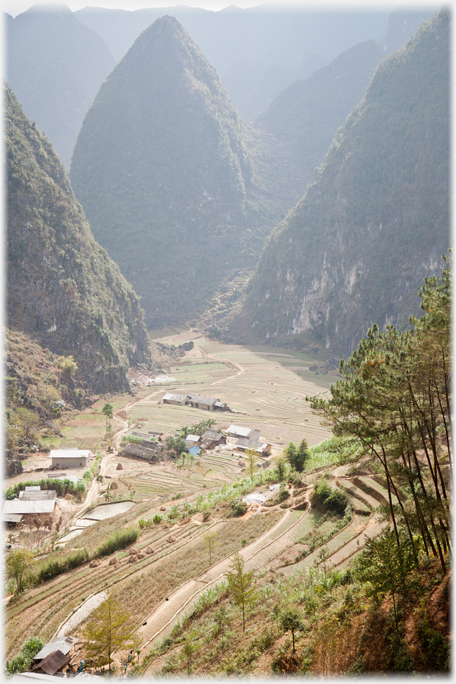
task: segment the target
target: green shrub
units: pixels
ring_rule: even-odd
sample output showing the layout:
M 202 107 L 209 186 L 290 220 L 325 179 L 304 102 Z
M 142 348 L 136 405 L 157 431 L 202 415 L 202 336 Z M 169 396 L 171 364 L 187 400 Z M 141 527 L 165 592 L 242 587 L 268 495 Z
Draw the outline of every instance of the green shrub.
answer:
M 247 504 L 240 499 L 238 498 L 239 499 L 234 499 L 231 504 L 233 513 L 232 514 L 237 517 L 237 516 L 241 516 L 245 514 L 247 511 Z
M 52 559 L 39 569 L 37 576 L 36 581 L 38 583 L 44 582 L 83 564 L 89 559 L 89 555 L 87 549 L 81 549 L 81 550 L 62 559 Z
M 142 444 L 142 443 L 145 438 L 146 437 L 142 437 L 135 435 L 123 435 L 122 438 L 122 442 L 137 444 Z
M 25 486 L 40 486 L 42 490 L 55 490 L 59 497 L 63 497 L 68 493 L 77 495 L 82 489 L 85 493 L 86 488 L 83 482 L 79 482 L 76 486 L 71 480 L 67 479 L 66 480 L 46 478 L 38 481 L 27 481 L 16 484 L 6 490 L 4 494 L 5 498 L 10 500 L 19 497 L 19 492 L 25 490 Z
M 178 517 L 179 517 L 179 509 L 178 505 L 173 505 L 170 510 L 167 516 L 169 520 L 170 519 L 174 519 Z
M 12 658 L 8 665 L 7 674 L 13 674 L 28 671 L 36 654 L 44 647 L 45 643 L 44 641 L 37 637 L 31 637 L 23 643 L 20 653 Z
M 344 515 L 348 501 L 346 496 L 341 492 L 333 491 L 325 481 L 316 484 L 311 496 L 311 503 L 316 507 L 320 507 L 327 511 L 332 511 L 340 515 Z
M 138 538 L 140 531 L 136 529 L 131 527 L 124 530 L 120 530 L 109 536 L 103 544 L 97 549 L 96 554 L 98 556 L 104 556 L 109 555 L 118 550 L 124 548 L 130 544 L 134 543 Z
M 157 514 L 152 518 L 154 524 L 158 524 L 162 521 L 163 517 Z

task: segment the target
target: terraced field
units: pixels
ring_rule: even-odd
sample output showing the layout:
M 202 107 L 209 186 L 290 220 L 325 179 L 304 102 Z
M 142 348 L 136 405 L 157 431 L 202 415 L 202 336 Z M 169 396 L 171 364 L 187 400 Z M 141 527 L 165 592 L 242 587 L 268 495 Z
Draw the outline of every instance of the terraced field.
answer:
M 154 613 L 170 594 L 177 596 L 174 613 L 179 613 L 188 599 L 226 570 L 230 556 L 239 549 L 244 554 L 249 568 L 272 568 L 284 574 L 313 563 L 318 557 L 318 548 L 296 564 L 296 556 L 303 547 L 300 540 L 319 524 L 320 514 L 313 510 L 302 511 L 284 510 L 278 507 L 248 513 L 240 518 L 227 518 L 228 508 L 213 509 L 210 520 L 204 522 L 202 513 L 179 520 L 177 525 L 172 519 L 142 531 L 135 548 L 146 555 L 131 563 L 128 551 L 116 552 L 117 564 L 109 565 L 109 558 L 96 567 L 82 566 L 28 590 L 9 604 L 6 611 L 7 658 L 17 652 L 21 643 L 32 634 L 48 641 L 60 630 L 74 609 L 99 592 L 110 590 L 123 606 L 127 606 L 138 626 L 147 621 L 143 637 L 146 642 L 161 619 Z M 336 375 L 317 375 L 307 369 L 315 360 L 299 354 L 266 348 L 245 348 L 212 341 L 190 331 L 162 339 L 175 345 L 192 340 L 195 346 L 168 374 L 175 379 L 164 386 L 140 389 L 133 400 L 131 396 L 115 397 L 115 410 L 124 409 L 123 419 L 116 419 L 117 428 L 127 429 L 126 415 L 132 426 L 172 434 L 179 428 L 212 418 L 216 420 L 215 428 L 226 428 L 232 423 L 260 429 L 262 438 L 271 443 L 273 455 L 280 453 L 289 441 L 298 443 L 305 437 L 311 446 L 331 436 L 310 411 L 305 395 L 327 396 L 329 384 L 335 381 Z M 140 518 L 151 518 L 156 513 L 166 516 L 172 505 L 195 501 L 197 497 L 235 482 L 243 475 L 239 455 L 225 445 L 181 466 L 172 462 L 156 465 L 107 453 L 103 459 L 104 485 L 116 482 L 117 497 L 134 501 L 131 509 L 113 518 L 93 523 L 65 545 L 76 549 L 87 548 L 92 554 L 103 540 L 115 530 L 137 524 Z M 379 529 L 372 514 L 384 495 L 383 485 L 365 474 L 357 479 L 339 467 L 334 469 L 335 486 L 347 491 L 354 503 L 355 514 L 349 525 L 335 534 L 327 543 L 332 562 L 339 564 L 350 554 L 360 549 L 367 533 L 373 534 Z M 159 403 L 163 394 L 170 390 L 191 391 L 214 396 L 228 403 L 233 412 L 213 412 Z M 83 426 L 85 437 L 96 440 L 91 427 L 101 425 L 99 417 L 72 420 L 65 437 L 77 443 L 79 426 Z M 220 542 L 213 553 L 210 565 L 203 536 L 209 527 L 217 531 Z M 326 521 L 318 529 L 326 534 L 331 532 L 334 521 Z
M 181 426 L 194 424 L 210 417 L 216 420 L 215 428 L 226 428 L 230 423 L 259 428 L 264 439 L 273 444 L 277 453 L 288 441 L 300 442 L 304 436 L 312 446 L 329 436 L 328 430 L 320 425 L 320 419 L 312 414 L 305 397 L 310 395 L 327 396 L 329 387 L 338 377 L 335 373 L 317 376 L 307 368 L 316 361 L 304 355 L 266 347 L 247 348 L 213 341 L 191 332 L 162 339 L 167 343 L 177 345 L 190 341 L 194 342 L 194 349 L 185 356 L 184 363 L 172 368 L 171 375 L 176 378 L 176 382 L 164 387 L 162 392 L 143 400 L 130 409 L 129 416 L 134 422 L 143 421 L 143 425 L 149 429 L 162 431 L 169 434 Z M 234 413 L 212 412 L 194 408 L 159 404 L 160 399 L 166 392 L 173 390 L 180 392 L 186 390 L 214 396 L 228 403 Z M 306 373 L 305 378 L 298 373 Z

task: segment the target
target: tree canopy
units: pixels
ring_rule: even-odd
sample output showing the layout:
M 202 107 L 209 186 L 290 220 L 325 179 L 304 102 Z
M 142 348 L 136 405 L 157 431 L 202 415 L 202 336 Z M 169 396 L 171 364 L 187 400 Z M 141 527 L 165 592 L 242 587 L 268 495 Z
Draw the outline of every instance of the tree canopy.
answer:
M 109 596 L 95 611 L 83 631 L 87 656 L 96 667 L 101 667 L 108 665 L 109 673 L 111 670 L 112 654 L 122 649 L 130 649 L 136 646 L 136 641 L 134 637 L 134 626 L 129 623 L 130 615 L 122 610 L 113 596 Z
M 245 616 L 246 608 L 253 605 L 257 598 L 258 593 L 255 584 L 254 571 L 244 571 L 245 561 L 238 551 L 233 557 L 232 563 L 229 570 L 226 574 L 228 582 L 228 591 L 232 596 L 235 603 L 242 610 L 243 630 L 245 633 Z
M 403 333 L 390 324 L 383 333 L 374 324 L 347 362 L 341 361 L 340 370 L 341 379 L 331 389 L 330 400 L 311 399 L 311 407 L 324 416 L 336 434 L 357 436 L 365 453 L 382 466 L 387 485 L 389 503 L 387 512 L 392 522 L 397 545 L 401 547 L 400 526 L 404 527 L 416 558 L 417 538 L 421 538 L 425 553 L 439 558 L 443 570 L 447 568 L 445 557 L 450 551 L 450 507 L 448 487 L 451 477 L 452 461 L 450 441 L 451 418 L 450 413 L 450 312 L 451 281 L 449 261 L 446 257 L 442 275 L 426 278 L 420 294 L 424 316 L 410 319 L 412 328 Z

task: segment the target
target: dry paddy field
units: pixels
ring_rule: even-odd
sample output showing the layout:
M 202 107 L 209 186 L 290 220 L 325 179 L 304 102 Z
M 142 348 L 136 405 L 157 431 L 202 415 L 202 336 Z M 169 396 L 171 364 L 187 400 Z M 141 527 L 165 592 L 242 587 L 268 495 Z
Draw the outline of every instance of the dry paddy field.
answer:
M 123 408 L 132 424 L 170 435 L 178 428 L 212 418 L 216 420 L 215 428 L 227 428 L 231 423 L 260 429 L 262 437 L 273 445 L 273 453 L 280 453 L 290 440 L 298 444 L 305 436 L 311 446 L 329 437 L 330 433 L 311 412 L 305 397 L 311 395 L 327 396 L 329 387 L 336 379 L 336 375 L 317 375 L 307 369 L 315 360 L 300 354 L 267 347 L 249 348 L 212 341 L 192 331 L 160 337 L 160 341 L 178 345 L 193 339 L 194 347 L 168 374 L 176 380 L 159 387 L 141 388 L 133 399 L 130 395 L 109 399 L 116 410 Z M 213 522 L 201 523 L 202 516 L 178 525 L 161 525 L 142 532 L 136 546 L 140 550 L 153 545 L 154 553 L 131 565 L 126 552 L 117 552 L 118 564 L 110 567 L 108 558 L 98 567 L 90 568 L 88 563 L 24 592 L 6 607 L 6 656 L 15 655 L 24 640 L 33 634 L 49 641 L 72 611 L 93 593 L 110 590 L 130 609 L 138 626 L 164 598 L 180 585 L 208 570 L 209 562 L 202 534 Z M 201 493 L 206 494 L 242 477 L 239 455 L 226 446 L 222 449 L 208 453 L 182 469 L 175 464 L 154 465 L 113 455 L 105 455 L 103 462 L 104 483 L 117 479 L 119 497 L 136 501 L 131 510 L 114 518 L 93 524 L 70 542 L 62 553 L 85 548 L 91 553 L 115 530 L 137 523 L 140 517 L 150 517 L 162 507 L 193 500 Z M 219 536 L 223 541 L 214 552 L 212 563 L 220 561 L 245 545 L 251 544 L 279 520 L 284 511 L 273 510 L 241 519 L 222 519 L 226 512 L 221 511 L 217 524 Z M 105 418 L 99 413 L 106 398 L 100 398 L 97 405 L 66 422 L 60 446 L 78 446 L 92 448 L 101 443 Z M 209 412 L 188 407 L 163 405 L 160 401 L 164 393 L 173 390 L 177 392 L 191 391 L 213 396 L 228 403 L 233 412 Z M 294 545 L 311 526 L 312 516 L 308 515 L 288 533 L 287 544 Z M 372 490 L 380 491 L 382 486 L 372 480 L 366 483 L 365 499 Z M 113 426 L 118 430 L 126 428 L 125 420 L 116 419 Z M 262 563 L 272 560 L 271 549 L 263 554 Z M 341 542 L 340 538 L 333 544 L 339 549 Z M 121 462 L 124 470 L 115 469 Z
M 320 419 L 312 414 L 305 396 L 329 396 L 329 387 L 338 377 L 335 373 L 324 375 L 309 371 L 308 366 L 318 362 L 304 355 L 270 347 L 254 347 L 250 348 L 213 341 L 190 332 L 162 338 L 162 342 L 178 345 L 192 340 L 195 346 L 170 373 L 177 380 L 163 387 L 161 392 L 155 392 L 153 396 L 148 395 L 130 409 L 129 416 L 133 421 L 140 421 L 151 430 L 161 430 L 168 435 L 181 426 L 194 424 L 210 417 L 216 419 L 216 428 L 226 428 L 230 423 L 259 428 L 263 438 L 274 445 L 276 453 L 290 441 L 300 442 L 304 436 L 310 445 L 317 444 L 329 436 L 329 431 L 320 424 Z M 159 404 L 161 397 L 168 391 L 182 392 L 191 391 L 216 397 L 228 403 L 234 413 L 210 412 L 194 408 Z

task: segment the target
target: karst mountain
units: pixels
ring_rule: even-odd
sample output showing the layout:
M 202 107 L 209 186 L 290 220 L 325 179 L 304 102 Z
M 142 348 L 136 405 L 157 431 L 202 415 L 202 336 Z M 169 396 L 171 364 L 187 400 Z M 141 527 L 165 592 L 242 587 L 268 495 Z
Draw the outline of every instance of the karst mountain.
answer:
M 257 165 L 270 149 L 242 120 L 232 105 L 214 70 L 176 19 L 164 16 L 146 29 L 103 84 L 85 119 L 75 147 L 70 174 L 75 193 L 83 205 L 96 239 L 104 246 L 141 297 L 148 326 L 158 328 L 170 323 L 184 322 L 201 312 L 218 285 L 234 269 L 255 264 L 265 238 L 279 215 L 286 207 L 282 198 L 271 210 L 271 190 L 277 174 L 277 159 L 271 158 L 269 166 L 272 178 L 257 180 Z
M 63 4 L 50 7 L 36 5 L 14 18 L 9 17 L 5 24 L 6 42 L 6 77 L 27 116 L 35 121 L 40 130 L 45 133 L 67 169 L 70 165 L 73 148 L 85 114 L 103 81 L 115 65 L 115 61 L 107 45 L 97 33 L 79 21 L 69 8 Z
M 364 97 L 335 137 L 316 179 L 303 198 L 273 233 L 250 284 L 246 304 L 230 332 L 237 340 L 254 336 L 272 341 L 303 334 L 326 350 L 345 356 L 353 349 L 370 325 L 377 323 L 381 328 L 390 323 L 407 328 L 409 313 L 420 314 L 417 294 L 424 277 L 438 273 L 441 268 L 441 254 L 446 251 L 449 241 L 449 50 L 450 18 L 448 12 L 442 11 L 422 26 L 405 47 L 394 53 L 380 64 Z
M 294 161 L 296 173 L 291 182 L 296 186 L 300 185 L 302 195 L 308 183 L 313 181 L 315 170 L 323 161 L 336 132 L 353 109 L 363 97 L 376 68 L 384 57 L 384 53 L 373 39 L 356 45 L 341 54 L 328 65 L 318 70 L 311 76 L 305 80 L 296 81 L 278 95 L 266 111 L 254 121 L 254 126 L 261 131 L 270 134 L 283 144 L 287 152 L 287 158 Z

